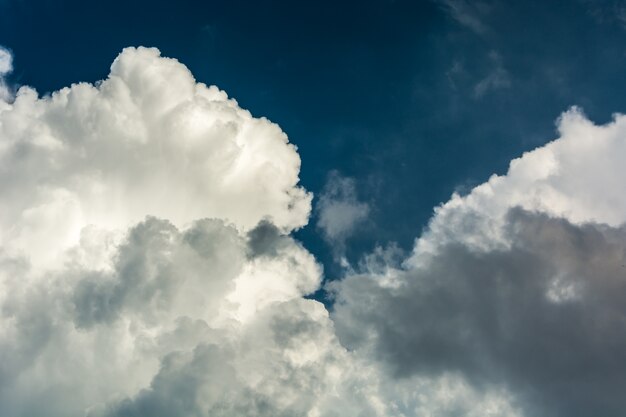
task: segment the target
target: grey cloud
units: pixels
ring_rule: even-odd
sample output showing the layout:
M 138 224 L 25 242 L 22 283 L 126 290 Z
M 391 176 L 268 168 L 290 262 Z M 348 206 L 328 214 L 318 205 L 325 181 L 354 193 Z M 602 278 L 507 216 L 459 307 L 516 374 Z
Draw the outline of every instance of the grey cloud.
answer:
M 247 242 L 250 256 L 253 257 L 266 255 L 275 256 L 278 254 L 278 250 L 290 244 L 291 239 L 283 235 L 278 227 L 277 227 L 268 220 L 263 220 L 254 228 L 248 232 L 247 237 L 248 238 Z
M 615 228 L 594 224 L 574 225 L 564 220 L 514 209 L 509 213 L 506 228 L 512 243 L 511 248 L 486 252 L 474 251 L 461 244 L 447 244 L 425 268 L 411 268 L 397 272 L 396 285 L 382 286 L 380 276 L 364 274 L 349 277 L 333 286 L 338 297 L 334 315 L 340 339 L 351 349 L 369 349 L 389 366 L 390 371 L 399 377 L 415 375 L 439 375 L 449 372 L 459 372 L 476 386 L 506 386 L 514 394 L 527 416 L 621 416 L 626 405 L 622 392 L 626 387 L 626 334 L 623 330 L 626 316 L 626 227 Z
M 345 249 L 345 242 L 354 232 L 357 227 L 365 221 L 369 213 L 370 208 L 368 204 L 358 200 L 355 182 L 353 179 L 344 177 L 334 170 L 329 175 L 325 186 L 320 196 L 316 207 L 318 214 L 317 228 L 321 230 L 323 235 L 327 242 L 333 246 L 337 256 L 341 257 Z

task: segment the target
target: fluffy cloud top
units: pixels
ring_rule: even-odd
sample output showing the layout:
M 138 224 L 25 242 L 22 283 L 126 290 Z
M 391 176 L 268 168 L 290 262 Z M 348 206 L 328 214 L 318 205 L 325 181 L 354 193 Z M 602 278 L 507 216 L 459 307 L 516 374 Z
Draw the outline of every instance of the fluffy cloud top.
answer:
M 36 265 L 49 263 L 66 249 L 78 243 L 81 230 L 87 225 L 107 230 L 122 230 L 150 215 L 165 218 L 181 228 L 197 218 L 212 217 L 224 219 L 241 230 L 249 230 L 264 218 L 271 218 L 273 223 L 286 232 L 307 223 L 311 196 L 297 186 L 300 161 L 298 154 L 279 127 L 263 118 L 255 118 L 219 89 L 196 82 L 187 68 L 175 60 L 160 57 L 157 49 L 130 48 L 123 51 L 112 65 L 109 77 L 96 85 L 80 83 L 40 98 L 32 88 L 24 87 L 19 90 L 13 104 L 0 111 L 0 244 L 7 250 L 26 251 Z
M 449 201 L 435 209 L 435 215 L 431 220 L 428 231 L 417 241 L 414 261 L 440 244 L 450 242 L 462 242 L 475 248 L 490 249 L 506 246 L 508 241 L 503 233 L 506 215 L 511 208 L 516 207 L 547 214 L 554 217 L 562 217 L 575 224 L 590 222 L 603 223 L 617 227 L 626 221 L 626 195 L 620 191 L 623 187 L 623 169 L 626 152 L 626 116 L 616 115 L 612 122 L 602 126 L 597 126 L 587 119 L 578 108 L 572 108 L 558 119 L 558 130 L 562 137 L 511 161 L 508 173 L 503 176 L 493 175 L 487 182 L 474 188 L 467 196 L 453 195 Z
M 159 56 L 157 49 L 128 48 L 114 61 L 109 78 L 95 85 L 77 84 L 42 98 L 26 86 L 0 108 L 0 412 L 3 416 L 96 417 L 194 416 L 375 417 L 453 416 L 542 417 L 620 416 L 625 408 L 626 340 L 623 334 L 626 240 L 622 166 L 626 153 L 626 116 L 618 116 L 607 126 L 596 126 L 574 108 L 559 120 L 560 138 L 513 161 L 507 175 L 495 176 L 463 197 L 456 195 L 438 209 L 409 257 L 397 268 L 392 251 L 379 250 L 367 257 L 361 270 L 329 285 L 337 300 L 332 312 L 307 296 L 321 287 L 322 271 L 312 255 L 288 234 L 308 221 L 311 195 L 298 186 L 299 157 L 277 125 L 249 114 L 217 88 L 197 83 L 182 63 Z M 321 200 L 320 226 L 330 240 L 344 239 L 367 212 L 367 206 L 357 201 L 351 181 L 339 178 Z

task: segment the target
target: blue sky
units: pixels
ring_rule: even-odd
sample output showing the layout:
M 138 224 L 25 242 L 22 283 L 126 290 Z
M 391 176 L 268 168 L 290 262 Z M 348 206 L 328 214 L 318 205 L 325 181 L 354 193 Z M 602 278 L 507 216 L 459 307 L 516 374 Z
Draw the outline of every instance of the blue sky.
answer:
M 462 1 L 270 2 L 122 2 L 34 1 L 4 0 L 0 17 L 0 40 L 15 53 L 15 70 L 10 81 L 32 85 L 43 93 L 80 81 L 94 81 L 105 78 L 110 61 L 128 45 L 158 46 L 164 55 L 175 57 L 188 66 L 198 80 L 221 87 L 257 116 L 265 116 L 279 124 L 298 147 L 303 161 L 301 173 L 302 185 L 317 194 L 331 169 L 355 179 L 359 197 L 371 205 L 369 218 L 348 241 L 348 255 L 354 260 L 375 245 L 394 241 L 407 250 L 432 213 L 432 207 L 447 200 L 453 190 L 466 191 L 495 173 L 504 173 L 511 159 L 555 138 L 554 119 L 571 105 L 580 105 L 593 121 L 602 122 L 626 108 L 626 100 L 614 87 L 624 81 L 626 72 L 624 6 L 618 1 L 528 2 L 480 2 L 473 5 Z M 297 234 L 325 263 L 330 274 L 336 274 L 328 251 L 314 227 L 309 227 Z
M 254 1 L 153 1 L 0 0 L 0 415 L 64 417 L 352 417 L 622 417 L 626 384 L 626 163 L 626 0 L 523 1 L 488 0 Z

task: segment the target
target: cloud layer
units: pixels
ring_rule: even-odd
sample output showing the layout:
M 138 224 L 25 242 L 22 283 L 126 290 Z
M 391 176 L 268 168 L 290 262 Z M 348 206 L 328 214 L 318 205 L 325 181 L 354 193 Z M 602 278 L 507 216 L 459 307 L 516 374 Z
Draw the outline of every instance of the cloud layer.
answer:
M 279 127 L 264 119 L 255 118 L 219 89 L 196 82 L 186 67 L 175 60 L 161 57 L 157 49 L 128 48 L 114 61 L 108 79 L 95 84 L 76 84 L 41 98 L 28 86 L 0 104 L 0 411 L 3 416 L 97 417 L 192 416 L 378 417 L 413 416 L 618 416 L 625 407 L 626 340 L 623 336 L 626 244 L 623 162 L 626 152 L 626 117 L 618 115 L 606 126 L 596 126 L 575 108 L 559 118 L 560 138 L 511 162 L 509 171 L 440 206 L 408 258 L 396 263 L 393 251 L 380 249 L 366 256 L 359 269 L 327 286 L 337 299 L 331 313 L 320 303 L 306 297 L 321 287 L 322 269 L 313 256 L 288 234 L 308 222 L 311 195 L 298 186 L 300 158 Z M 349 179 L 334 177 L 320 201 L 320 227 L 330 242 L 340 246 L 368 212 Z

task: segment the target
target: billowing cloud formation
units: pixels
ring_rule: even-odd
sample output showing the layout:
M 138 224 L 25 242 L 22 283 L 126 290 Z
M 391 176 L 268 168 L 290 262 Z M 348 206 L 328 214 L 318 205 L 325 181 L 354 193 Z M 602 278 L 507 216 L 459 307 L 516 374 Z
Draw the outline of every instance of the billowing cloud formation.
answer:
M 411 417 L 617 416 L 625 408 L 626 339 L 623 335 L 626 233 L 623 227 L 626 199 L 621 193 L 626 117 L 618 116 L 607 126 L 595 126 L 574 108 L 559 120 L 561 138 L 512 162 L 510 171 L 439 207 L 410 257 L 397 267 L 392 251 L 378 250 L 361 263 L 363 269 L 329 285 L 338 300 L 331 315 L 321 303 L 305 297 L 320 288 L 322 271 L 312 255 L 288 234 L 308 221 L 311 196 L 298 186 L 299 157 L 277 125 L 253 117 L 217 88 L 197 83 L 182 63 L 159 56 L 157 49 L 130 48 L 117 58 L 107 79 L 95 85 L 77 84 L 40 99 L 31 88 L 21 88 L 13 101 L 0 107 L 0 415 L 10 417 L 154 417 L 158 416 Z M 351 182 L 341 181 L 329 202 L 360 206 Z M 344 236 L 355 224 L 351 219 L 347 228 L 326 223 L 328 236 Z
M 28 87 L 20 88 L 12 106 L 0 112 L 0 245 L 6 249 L 24 251 L 39 265 L 57 258 L 59 253 L 77 243 L 82 228 L 88 225 L 108 230 L 122 230 L 150 215 L 165 218 L 180 228 L 197 218 L 214 217 L 225 219 L 241 230 L 248 230 L 266 217 L 285 232 L 306 224 L 310 207 L 310 195 L 297 186 L 300 163 L 299 156 L 278 126 L 265 119 L 254 118 L 218 89 L 195 81 L 188 69 L 173 59 L 161 58 L 157 49 L 128 48 L 114 61 L 109 78 L 95 85 L 84 83 L 72 85 L 41 99 Z
M 501 415 L 512 410 L 501 390 L 476 390 L 456 375 L 444 375 L 434 379 L 417 377 L 397 382 L 368 357 L 345 349 L 338 341 L 332 320 L 323 304 L 304 297 L 320 288 L 322 270 L 311 254 L 287 234 L 307 222 L 311 196 L 298 186 L 299 157 L 278 127 L 264 119 L 256 119 L 216 88 L 195 82 L 188 70 L 175 60 L 160 57 L 157 49 L 129 48 L 114 61 L 109 78 L 97 84 L 77 84 L 42 98 L 27 86 L 19 90 L 13 102 L 3 102 L 0 121 L 0 414 L 9 417 L 43 415 L 51 417 L 176 416 L 380 416 L 411 415 L 417 410 L 468 411 L 468 415 L 483 416 L 486 410 Z
M 341 342 L 352 350 L 365 351 L 386 364 L 390 373 L 403 377 L 456 373 L 471 381 L 474 386 L 505 386 L 524 416 L 620 416 L 626 407 L 622 393 L 626 385 L 626 338 L 623 331 L 626 314 L 626 232 L 623 227 L 626 214 L 626 201 L 623 194 L 623 162 L 626 157 L 626 116 L 617 115 L 611 124 L 596 127 L 575 108 L 564 114 L 559 121 L 560 138 L 513 161 L 506 176 L 495 176 L 464 197 L 457 195 L 437 209 L 427 232 L 418 239 L 413 254 L 400 269 L 370 260 L 370 268 L 331 285 L 338 297 L 334 317 Z
M 300 160 L 280 128 L 264 119 L 255 119 L 217 88 L 195 82 L 188 70 L 175 60 L 160 57 L 157 49 L 126 49 L 113 63 L 109 77 L 97 85 L 77 84 L 40 99 L 30 87 L 21 88 L 13 102 L 0 109 L 0 410 L 3 416 L 226 415 L 328 415 L 338 401 L 363 413 L 380 406 L 363 388 L 368 386 L 335 338 L 333 327 L 323 304 L 302 298 L 320 287 L 321 271 L 313 256 L 285 234 L 307 222 L 311 196 L 297 186 Z

